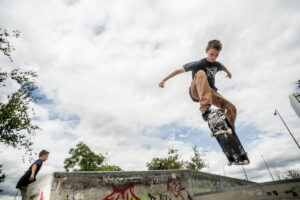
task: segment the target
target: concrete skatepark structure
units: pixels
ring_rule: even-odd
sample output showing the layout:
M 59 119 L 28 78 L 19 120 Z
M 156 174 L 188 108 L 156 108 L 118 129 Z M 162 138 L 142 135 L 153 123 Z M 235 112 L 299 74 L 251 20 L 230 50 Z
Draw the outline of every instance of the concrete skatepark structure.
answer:
M 237 199 L 241 200 L 246 199 L 300 199 L 300 179 L 296 179 L 272 182 L 268 183 L 256 183 L 243 180 L 196 171 L 188 170 L 167 170 L 165 171 L 147 171 L 125 172 L 56 172 L 37 181 L 28 186 L 24 199 L 27 200 L 201 200 L 220 199 L 229 200 Z
M 292 107 L 300 119 L 300 92 L 295 92 L 297 93 L 294 93 L 290 95 L 289 96 L 290 102 Z M 299 82 L 299 86 L 300 88 L 300 84 Z

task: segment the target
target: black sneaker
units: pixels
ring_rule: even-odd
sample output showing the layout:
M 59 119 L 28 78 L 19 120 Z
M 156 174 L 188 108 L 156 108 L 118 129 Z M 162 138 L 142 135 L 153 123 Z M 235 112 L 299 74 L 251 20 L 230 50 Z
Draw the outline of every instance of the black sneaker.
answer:
M 208 121 L 208 116 L 211 111 L 210 106 L 202 115 L 204 121 Z

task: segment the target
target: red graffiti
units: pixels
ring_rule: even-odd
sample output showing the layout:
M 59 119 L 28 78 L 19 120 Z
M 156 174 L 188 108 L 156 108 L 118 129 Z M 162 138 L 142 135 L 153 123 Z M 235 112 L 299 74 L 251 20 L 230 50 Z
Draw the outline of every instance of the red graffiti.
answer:
M 44 198 L 43 191 L 40 196 L 40 200 L 44 200 Z
M 185 190 L 186 189 L 182 187 L 180 182 L 176 182 L 176 180 L 171 177 L 169 178 L 168 179 L 167 186 L 167 190 L 171 191 L 176 198 L 180 197 L 183 200 L 184 200 L 184 198 L 181 193 L 181 191 Z
M 140 198 L 139 198 L 135 195 L 133 191 L 134 187 L 134 185 L 132 184 L 127 187 L 119 189 L 118 189 L 112 185 L 113 192 L 102 200 L 106 200 L 136 200 L 140 200 Z

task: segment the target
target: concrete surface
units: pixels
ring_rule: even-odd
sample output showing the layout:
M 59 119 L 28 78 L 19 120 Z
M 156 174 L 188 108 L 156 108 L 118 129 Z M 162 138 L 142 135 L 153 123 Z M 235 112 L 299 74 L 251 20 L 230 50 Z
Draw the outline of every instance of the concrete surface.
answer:
M 300 178 L 298 179 L 284 180 L 280 181 L 276 181 L 264 183 L 252 183 L 248 185 L 231 188 L 222 191 L 203 193 L 194 194 L 194 200 L 203 200 L 201 199 L 218 200 L 220 199 L 225 200 L 271 200 L 296 199 L 300 199 Z
M 147 171 L 125 172 L 56 172 L 34 183 L 30 184 L 26 192 L 24 200 L 174 200 L 227 199 L 275 199 L 274 198 L 281 199 L 288 197 L 295 199 L 299 198 L 300 193 L 299 189 L 300 179 L 295 181 L 274 182 L 270 183 L 259 184 L 238 179 L 189 170 L 169 170 L 167 171 Z

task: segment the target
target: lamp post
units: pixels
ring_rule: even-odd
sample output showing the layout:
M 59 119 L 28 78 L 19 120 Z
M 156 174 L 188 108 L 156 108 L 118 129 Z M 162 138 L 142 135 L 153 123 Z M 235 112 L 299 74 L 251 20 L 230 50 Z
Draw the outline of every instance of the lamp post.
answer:
M 248 181 L 248 178 L 245 170 L 243 164 L 242 166 L 243 170 L 247 181 Z
M 267 169 L 268 170 L 273 181 L 274 181 L 274 179 L 272 175 L 266 162 L 262 154 L 261 156 L 263 159 Z
M 287 129 L 294 140 L 299 149 L 300 149 L 300 147 L 297 141 L 294 137 L 293 135 L 284 121 L 277 109 L 275 109 L 274 115 L 275 117 L 278 113 L 278 115 L 284 124 Z

